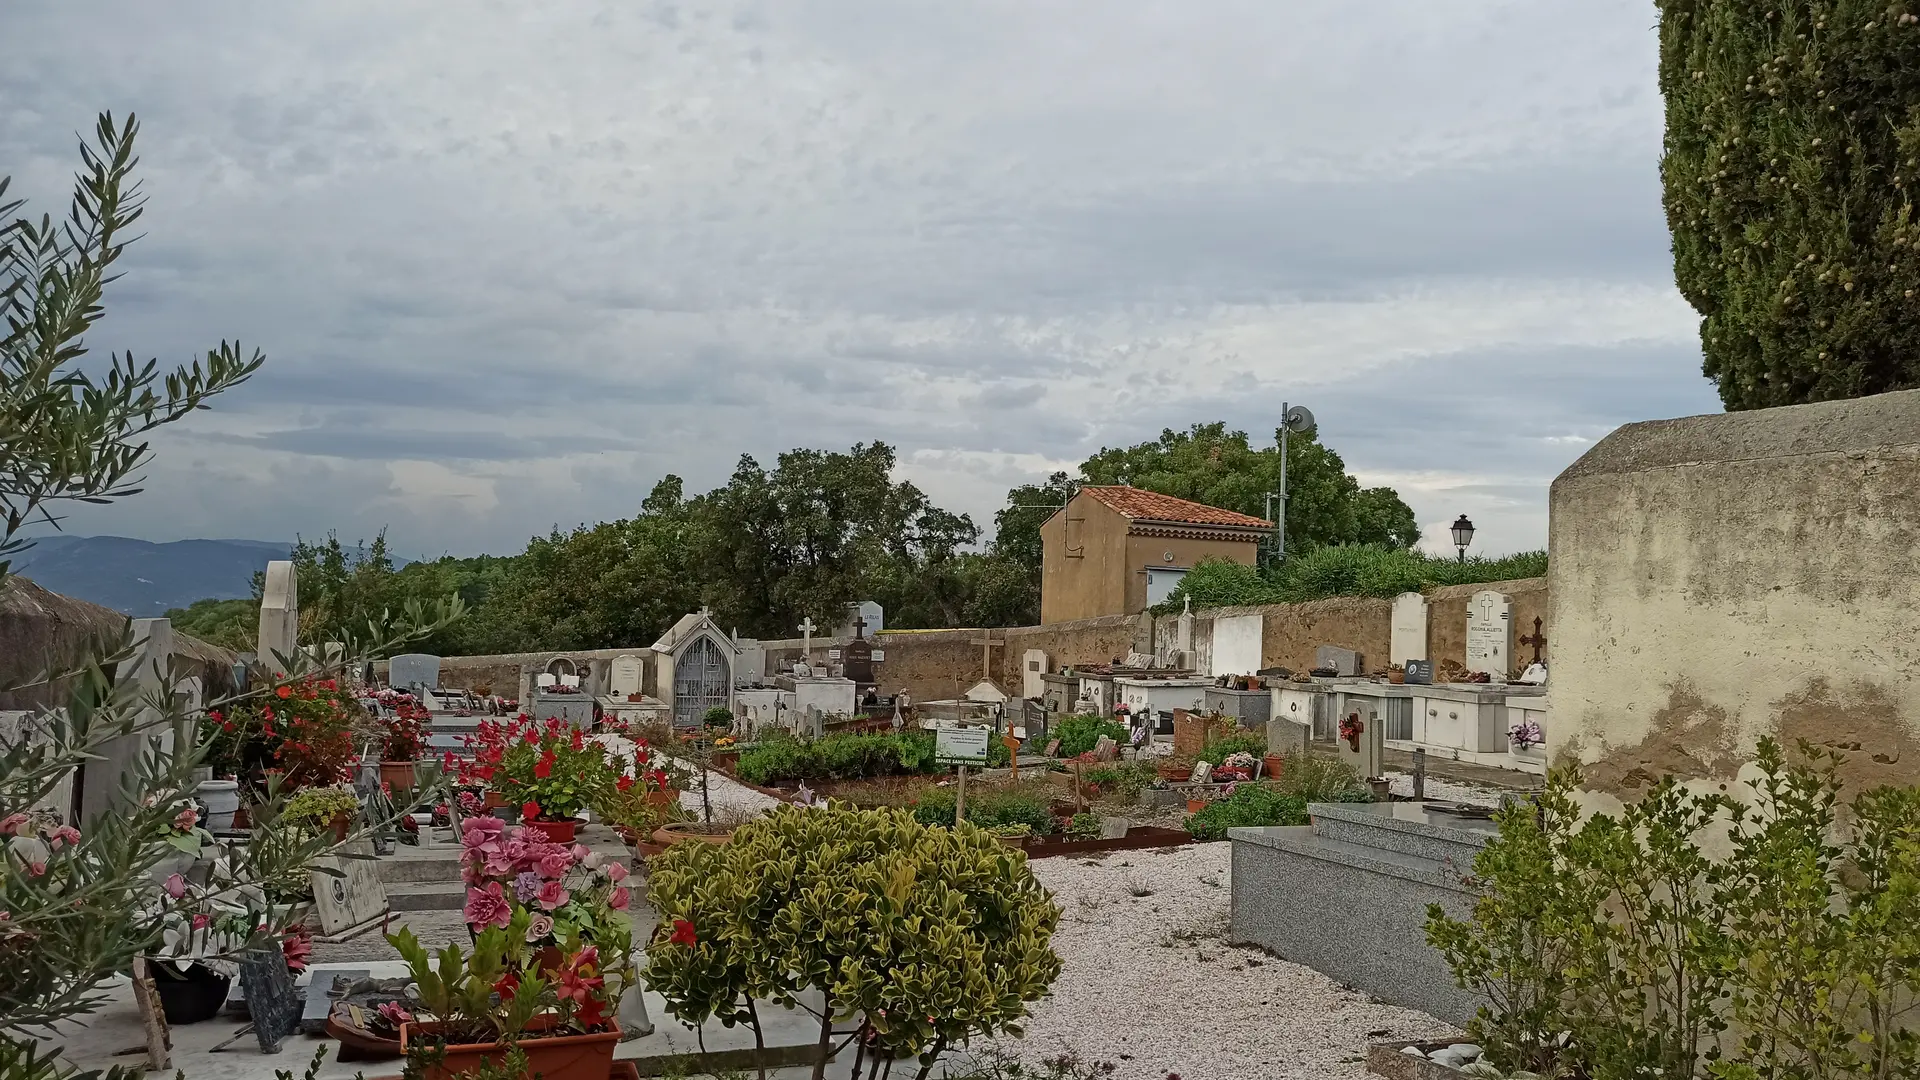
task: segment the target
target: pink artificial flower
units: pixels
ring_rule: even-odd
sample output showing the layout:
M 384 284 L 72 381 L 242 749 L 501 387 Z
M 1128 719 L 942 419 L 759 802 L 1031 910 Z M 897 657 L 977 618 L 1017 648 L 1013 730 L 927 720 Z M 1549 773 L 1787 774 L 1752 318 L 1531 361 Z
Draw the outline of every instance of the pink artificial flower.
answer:
M 608 907 L 615 911 L 624 911 L 628 909 L 630 901 L 630 894 L 628 889 L 623 886 L 617 886 L 611 892 L 608 899 Z
M 548 880 L 542 887 L 537 899 L 541 906 L 547 910 L 551 911 L 567 903 L 570 898 L 570 894 L 558 880 Z
M 174 828 L 184 831 L 193 829 L 197 823 L 197 811 L 190 806 L 181 810 L 174 820 Z
M 612 882 L 617 883 L 629 876 L 629 872 L 624 863 L 614 859 L 605 865 L 605 873 Z
M 511 922 L 511 907 L 499 882 L 491 882 L 483 889 L 469 887 L 463 914 L 466 922 L 473 927 L 497 926 L 504 927 Z
M 410 1011 L 398 1002 L 394 1001 L 389 1001 L 381 1004 L 377 1010 L 378 1015 L 396 1027 L 400 1025 L 414 1022 L 414 1018 Z
M 536 869 L 540 876 L 551 879 L 557 879 L 565 875 L 572 866 L 572 856 L 563 849 L 542 856 L 538 861 Z
M 584 845 L 576 843 L 571 849 L 571 854 L 575 863 L 585 863 L 591 854 L 590 849 Z
M 71 844 L 78 845 L 82 839 L 82 835 L 78 829 L 70 825 L 63 825 L 54 830 L 53 837 L 57 840 L 63 840 Z
M 43 876 L 47 870 L 47 863 L 44 861 L 31 861 L 26 865 L 30 876 Z
M 183 898 L 187 890 L 187 884 L 182 874 L 176 873 L 168 877 L 163 886 L 165 892 L 172 898 L 177 900 Z
M 205 930 L 211 923 L 211 917 L 204 913 L 196 913 L 191 920 L 191 928 L 195 931 Z
M 12 835 L 21 830 L 28 820 L 27 814 L 21 813 L 14 813 L 0 820 L 0 835 Z
M 536 914 L 531 918 L 526 935 L 527 942 L 531 943 L 540 941 L 552 935 L 554 931 L 554 919 L 548 914 Z
M 500 819 L 489 816 L 466 817 L 463 821 L 463 834 L 462 841 L 464 846 L 475 846 L 489 840 L 497 839 L 504 830 L 505 824 Z

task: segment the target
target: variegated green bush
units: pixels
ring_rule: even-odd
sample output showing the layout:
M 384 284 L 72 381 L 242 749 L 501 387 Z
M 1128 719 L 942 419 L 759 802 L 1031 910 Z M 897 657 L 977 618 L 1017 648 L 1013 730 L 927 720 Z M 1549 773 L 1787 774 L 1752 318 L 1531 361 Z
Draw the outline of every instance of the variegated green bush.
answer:
M 684 1022 L 759 1025 L 758 1002 L 815 1007 L 803 994 L 814 989 L 824 994 L 821 1039 L 826 1046 L 854 1045 L 855 1065 L 918 1056 L 924 1078 L 942 1054 L 978 1037 L 1019 1032 L 1021 1021 L 1061 971 L 1050 943 L 1061 911 L 1030 871 L 1024 855 L 975 826 L 928 828 L 903 809 L 859 810 L 838 803 L 822 809 L 782 808 L 735 831 L 729 844 L 682 843 L 654 861 L 648 895 L 660 916 L 644 977 L 667 1000 L 669 1012 Z

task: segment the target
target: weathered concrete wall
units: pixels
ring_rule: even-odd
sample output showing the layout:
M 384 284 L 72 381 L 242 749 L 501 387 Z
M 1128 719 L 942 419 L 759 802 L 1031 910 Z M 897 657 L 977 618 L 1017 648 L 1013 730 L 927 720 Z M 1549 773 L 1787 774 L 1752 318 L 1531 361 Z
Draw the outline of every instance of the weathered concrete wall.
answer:
M 652 650 L 645 647 L 535 652 L 449 657 L 440 658 L 441 688 L 473 690 L 486 688 L 496 695 L 512 698 L 519 693 L 520 676 L 526 669 L 543 670 L 555 658 L 595 660 L 605 662 L 624 655 L 631 655 L 641 661 L 646 677 L 646 693 L 657 695 L 653 682 Z M 385 680 L 389 671 L 385 661 L 375 663 L 375 676 Z
M 1805 738 L 1846 755 L 1849 780 L 1867 782 L 1920 780 L 1920 471 L 1920 390 L 1855 400 L 1628 425 L 1603 440 L 1554 481 L 1550 505 L 1550 627 L 1554 656 L 1549 750 L 1581 759 L 1589 786 L 1613 794 L 1635 790 L 1664 773 L 1709 780 L 1733 777 L 1760 737 Z
M 1053 671 L 1072 664 L 1106 663 L 1144 645 L 1144 618 L 1139 616 L 1112 616 L 1038 626 L 1005 628 L 986 631 L 971 629 L 884 632 L 874 637 L 876 649 L 884 651 L 885 660 L 876 665 L 876 677 L 884 693 L 905 689 L 918 701 L 957 697 L 983 678 L 981 646 L 971 643 L 988 634 L 1006 644 L 992 648 L 992 674 L 996 683 L 1010 694 L 1018 695 L 1022 684 L 1021 654 L 1030 648 L 1047 651 Z M 803 643 L 798 639 L 763 642 L 770 667 L 798 657 Z M 842 647 L 847 639 L 813 638 L 815 662 L 824 661 L 827 649 Z

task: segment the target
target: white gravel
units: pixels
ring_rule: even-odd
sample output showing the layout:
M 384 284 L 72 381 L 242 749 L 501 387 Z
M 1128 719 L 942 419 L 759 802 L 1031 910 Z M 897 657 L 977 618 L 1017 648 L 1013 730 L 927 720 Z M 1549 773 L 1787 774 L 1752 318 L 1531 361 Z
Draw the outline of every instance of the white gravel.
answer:
M 1479 806 L 1498 807 L 1503 793 L 1500 789 L 1437 779 L 1430 775 L 1425 782 L 1425 797 L 1430 800 L 1462 803 Z M 1392 793 L 1405 798 L 1413 798 L 1413 776 L 1409 773 L 1386 773 Z
M 1368 1043 L 1388 1038 L 1417 1039 L 1451 1037 L 1455 1029 L 1421 1012 L 1377 1003 L 1308 968 L 1274 958 L 1256 948 L 1225 945 L 1230 890 L 1229 843 L 1219 842 L 1168 850 L 1114 853 L 1101 860 L 1050 858 L 1031 863 L 1036 876 L 1054 892 L 1065 913 L 1053 943 L 1064 964 L 1051 996 L 1038 1004 L 1024 1039 L 1001 1042 L 1030 1062 L 1070 1050 L 1086 1061 L 1111 1061 L 1117 1066 L 1112 1080 L 1163 1080 L 1172 1072 L 1190 1080 L 1361 1080 L 1368 1075 L 1361 1064 Z

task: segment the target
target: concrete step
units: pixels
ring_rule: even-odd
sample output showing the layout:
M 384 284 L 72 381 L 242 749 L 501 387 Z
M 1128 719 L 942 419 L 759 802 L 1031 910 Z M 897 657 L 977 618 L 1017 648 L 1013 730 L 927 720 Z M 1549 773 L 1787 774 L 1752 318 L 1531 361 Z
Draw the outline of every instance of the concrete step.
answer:
M 390 885 L 387 889 L 389 904 L 393 911 L 434 911 L 459 910 L 464 906 L 466 887 L 456 879 L 452 883 L 440 882 L 415 882 Z
M 1475 856 L 1497 831 L 1491 822 L 1457 817 L 1426 809 L 1423 802 L 1395 802 L 1370 804 L 1316 803 L 1307 807 L 1316 832 L 1326 839 L 1470 867 Z
M 378 875 L 381 881 L 389 885 L 413 883 L 459 883 L 461 878 L 459 847 L 449 844 L 435 849 L 436 855 L 407 858 L 388 857 L 378 860 Z

